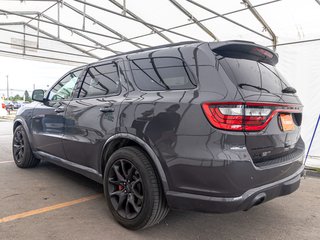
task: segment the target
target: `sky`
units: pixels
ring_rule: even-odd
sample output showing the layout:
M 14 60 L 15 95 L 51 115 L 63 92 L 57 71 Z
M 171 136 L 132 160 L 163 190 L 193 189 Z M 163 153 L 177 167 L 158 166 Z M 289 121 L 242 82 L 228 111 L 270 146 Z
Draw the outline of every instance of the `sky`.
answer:
M 22 96 L 25 90 L 27 90 L 31 93 L 33 87 L 42 89 L 46 89 L 50 86 L 69 70 L 75 67 L 74 66 L 45 62 L 36 61 L 16 58 L 6 57 L 0 56 L 0 94 L 2 97 L 4 93 L 6 97 L 7 81 L 7 75 L 9 80 L 9 92 L 10 96 L 18 94 Z

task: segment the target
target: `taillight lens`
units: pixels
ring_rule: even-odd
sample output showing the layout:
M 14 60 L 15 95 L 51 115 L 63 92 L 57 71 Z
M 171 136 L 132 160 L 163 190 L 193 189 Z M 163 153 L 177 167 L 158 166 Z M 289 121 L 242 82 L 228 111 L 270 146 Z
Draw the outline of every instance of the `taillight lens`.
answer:
M 201 105 L 207 118 L 212 125 L 217 128 L 225 130 L 238 131 L 261 131 L 266 127 L 273 117 L 273 116 L 279 112 L 301 112 L 300 106 L 295 105 L 283 104 L 246 102 L 248 103 L 236 102 L 229 102 L 225 103 L 205 103 Z
M 5 103 L 2 103 L 2 108 L 5 109 L 6 107 Z

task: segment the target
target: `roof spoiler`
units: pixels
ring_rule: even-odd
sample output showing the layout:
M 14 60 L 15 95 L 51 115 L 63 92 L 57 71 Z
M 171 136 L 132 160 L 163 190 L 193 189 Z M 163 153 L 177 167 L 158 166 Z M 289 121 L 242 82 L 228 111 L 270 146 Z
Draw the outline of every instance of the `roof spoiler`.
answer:
M 213 52 L 225 57 L 235 58 L 242 59 L 255 60 L 253 61 L 263 62 L 275 66 L 278 62 L 278 54 L 266 47 L 256 44 L 253 42 L 245 41 L 234 40 L 230 41 L 216 42 L 208 43 Z

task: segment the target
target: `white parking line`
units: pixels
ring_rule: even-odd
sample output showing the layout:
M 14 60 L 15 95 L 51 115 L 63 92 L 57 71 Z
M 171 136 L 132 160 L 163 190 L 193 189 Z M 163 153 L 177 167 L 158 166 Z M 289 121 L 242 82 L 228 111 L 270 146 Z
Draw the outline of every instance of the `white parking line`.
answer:
M 0 161 L 0 165 L 2 163 L 10 163 L 15 161 Z

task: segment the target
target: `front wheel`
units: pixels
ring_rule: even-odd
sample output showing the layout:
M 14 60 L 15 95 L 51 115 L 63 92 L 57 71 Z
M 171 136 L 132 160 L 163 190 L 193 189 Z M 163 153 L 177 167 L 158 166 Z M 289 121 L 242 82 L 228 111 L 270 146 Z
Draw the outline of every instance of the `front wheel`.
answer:
M 16 165 L 21 168 L 30 168 L 34 167 L 39 164 L 40 160 L 34 157 L 32 152 L 28 138 L 23 126 L 20 125 L 15 129 L 13 137 L 12 146 L 13 157 Z
M 135 230 L 149 227 L 160 222 L 167 214 L 169 210 L 163 192 L 160 181 L 155 172 L 146 154 L 138 148 L 134 147 L 124 147 L 112 154 L 106 166 L 104 174 L 104 191 L 108 205 L 115 219 L 123 226 L 130 229 Z

